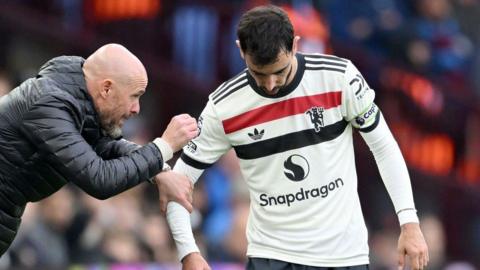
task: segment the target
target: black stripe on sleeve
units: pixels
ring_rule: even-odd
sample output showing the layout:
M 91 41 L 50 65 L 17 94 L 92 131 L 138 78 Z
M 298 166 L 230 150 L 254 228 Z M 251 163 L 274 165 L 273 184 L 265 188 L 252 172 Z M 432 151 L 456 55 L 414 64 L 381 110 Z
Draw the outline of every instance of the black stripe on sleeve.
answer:
M 325 61 L 321 61 L 317 62 L 309 60 L 306 60 L 306 64 L 314 65 L 318 65 L 335 66 L 346 68 L 347 66 L 347 64 L 336 62 Z
M 345 70 L 344 69 L 340 69 L 327 67 L 312 67 L 306 66 L 305 69 L 308 70 L 323 70 L 334 71 L 342 73 L 345 73 Z
M 180 158 L 188 165 L 197 169 L 204 170 L 208 168 L 214 164 L 210 164 L 197 161 L 191 158 L 184 153 L 182 153 Z
M 249 84 L 247 79 L 245 79 L 245 81 L 241 84 L 234 88 L 230 90 L 222 96 L 218 98 L 213 98 L 214 104 L 216 104 L 225 98 L 237 91 L 243 88 Z
M 312 145 L 335 139 L 343 133 L 348 124 L 349 123 L 344 120 L 343 119 L 333 124 L 322 128 L 320 132 L 315 132 L 315 129 L 310 129 L 292 133 L 262 141 L 244 145 L 233 146 L 239 159 L 253 159 L 260 158 L 290 150 Z
M 359 131 L 362 132 L 366 133 L 370 132 L 376 128 L 378 126 L 380 119 L 381 112 L 379 110 L 377 114 L 376 114 L 374 123 L 369 126 L 364 128 L 360 128 Z
M 223 84 L 218 90 L 213 93 L 212 98 L 214 99 L 218 98 L 221 94 L 228 90 L 231 86 L 246 78 L 247 77 L 243 78 L 246 72 L 244 71 L 239 74 Z
M 331 60 L 338 61 L 346 63 L 349 61 L 346 59 L 331 55 L 327 55 L 309 54 L 304 54 L 304 56 L 308 58 L 325 59 Z

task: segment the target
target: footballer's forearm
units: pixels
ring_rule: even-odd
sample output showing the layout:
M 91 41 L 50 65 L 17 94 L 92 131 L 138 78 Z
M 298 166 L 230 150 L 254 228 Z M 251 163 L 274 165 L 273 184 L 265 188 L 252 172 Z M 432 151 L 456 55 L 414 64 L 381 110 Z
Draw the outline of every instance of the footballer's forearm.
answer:
M 414 203 L 410 179 L 405 161 L 397 144 L 382 115 L 380 115 L 379 123 L 374 129 L 367 132 L 359 132 L 368 145 L 374 156 L 381 176 L 384 183 L 395 208 L 399 221 L 400 225 L 412 222 L 419 223 Z
M 169 202 L 167 205 L 167 211 L 166 215 L 168 223 L 178 251 L 178 256 L 180 261 L 187 255 L 193 252 L 199 252 L 199 248 L 196 245 L 192 230 L 189 212 L 181 205 L 175 202 Z M 176 172 L 186 175 L 194 184 L 198 179 L 203 171 L 192 167 L 184 163 L 182 159 L 178 159 L 173 169 Z
M 167 212 L 166 214 L 168 223 L 178 251 L 178 257 L 180 261 L 187 255 L 193 252 L 200 252 L 195 242 L 191 226 L 190 215 L 188 211 L 183 207 L 179 204 L 175 202 L 169 202 L 167 206 Z

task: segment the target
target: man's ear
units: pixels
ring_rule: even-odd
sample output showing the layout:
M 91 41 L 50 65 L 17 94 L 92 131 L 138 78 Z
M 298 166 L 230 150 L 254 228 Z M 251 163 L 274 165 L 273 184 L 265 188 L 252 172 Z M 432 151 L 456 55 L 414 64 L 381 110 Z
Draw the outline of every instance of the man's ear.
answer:
M 293 41 L 292 48 L 293 55 L 295 55 L 297 53 L 298 47 L 298 43 L 300 39 L 300 36 L 295 36 Z
M 236 40 L 236 44 L 239 49 L 241 58 L 244 60 L 245 60 L 244 52 L 243 51 L 241 47 L 240 42 L 239 40 Z
M 104 98 L 106 98 L 110 93 L 112 85 L 112 81 L 110 79 L 106 79 L 101 82 L 101 88 L 100 95 Z

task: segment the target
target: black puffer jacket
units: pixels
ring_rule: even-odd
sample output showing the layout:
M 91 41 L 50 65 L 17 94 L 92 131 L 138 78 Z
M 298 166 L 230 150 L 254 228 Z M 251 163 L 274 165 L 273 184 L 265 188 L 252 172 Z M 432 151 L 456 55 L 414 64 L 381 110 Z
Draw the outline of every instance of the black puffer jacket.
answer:
M 152 177 L 161 171 L 163 164 L 161 153 L 153 143 L 140 147 L 124 140 L 114 140 L 102 135 L 97 115 L 90 96 L 87 92 L 82 67 L 84 61 L 81 57 L 63 56 L 52 59 L 43 66 L 36 78 L 28 79 L 8 95 L 0 98 L 0 209 L 9 212 L 17 206 L 23 209 L 26 202 L 37 201 L 54 193 L 70 180 L 89 194 L 100 199 L 105 199 L 122 192 Z

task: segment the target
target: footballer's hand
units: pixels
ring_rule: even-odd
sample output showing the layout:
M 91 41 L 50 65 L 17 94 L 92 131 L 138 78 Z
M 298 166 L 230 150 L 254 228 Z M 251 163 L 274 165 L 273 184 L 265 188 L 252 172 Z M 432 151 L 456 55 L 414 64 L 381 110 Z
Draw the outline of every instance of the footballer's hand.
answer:
M 164 214 L 166 213 L 167 207 L 168 202 L 174 201 L 180 204 L 190 212 L 194 211 L 193 210 L 192 202 L 193 200 L 193 184 L 191 180 L 186 176 L 182 174 L 177 173 L 173 171 L 168 171 L 157 174 L 154 179 L 159 191 L 160 210 Z
M 198 131 L 196 119 L 187 114 L 181 114 L 173 117 L 168 125 L 161 138 L 167 142 L 170 146 L 174 152 L 178 151 L 190 141 L 198 135 Z
M 201 255 L 201 254 L 197 252 L 193 252 L 185 256 L 182 261 L 182 270 L 211 270 L 210 266 L 208 264 L 205 260 Z
M 420 270 L 425 269 L 428 263 L 429 259 L 428 248 L 425 240 L 418 223 L 407 223 L 401 226 L 401 230 L 400 239 L 399 237 L 397 252 L 398 250 L 398 269 L 405 269 L 405 256 L 408 256 L 410 260 L 410 266 L 412 270 Z

